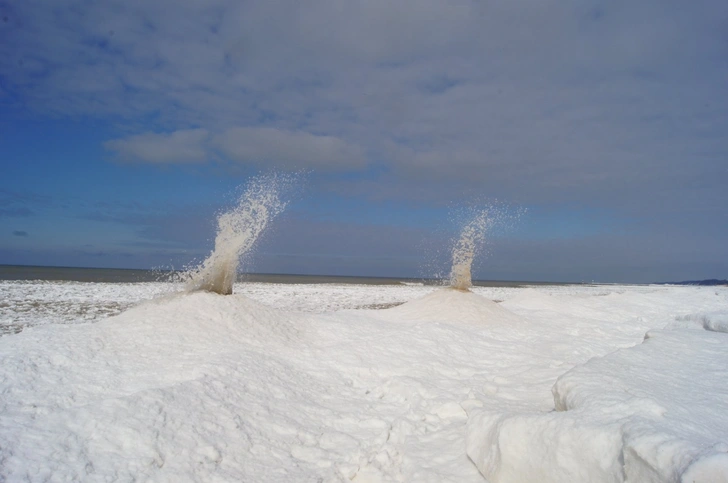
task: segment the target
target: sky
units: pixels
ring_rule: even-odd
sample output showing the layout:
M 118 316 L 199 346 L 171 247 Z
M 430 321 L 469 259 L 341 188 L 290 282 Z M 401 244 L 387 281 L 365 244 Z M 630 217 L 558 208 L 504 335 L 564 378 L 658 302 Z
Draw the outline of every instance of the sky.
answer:
M 264 172 L 306 172 L 284 214 L 277 218 L 242 268 L 254 272 L 411 277 L 432 277 L 446 273 L 450 248 L 469 210 L 496 205 L 506 221 L 489 233 L 487 245 L 476 261 L 475 278 L 493 280 L 651 282 L 728 277 L 728 3 L 723 0 L 510 1 L 404 0 L 333 1 L 133 0 L 0 1 L 0 264 L 141 268 L 180 268 L 206 257 L 213 245 L 217 212 L 231 206 L 249 178 Z

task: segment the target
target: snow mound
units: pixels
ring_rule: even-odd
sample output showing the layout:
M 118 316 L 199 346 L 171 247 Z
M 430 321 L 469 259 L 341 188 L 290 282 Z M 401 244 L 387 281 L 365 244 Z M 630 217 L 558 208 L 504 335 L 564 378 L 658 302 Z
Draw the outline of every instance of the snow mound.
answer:
M 270 343 L 271 337 L 282 342 L 295 342 L 299 331 L 291 320 L 297 318 L 295 313 L 278 310 L 239 294 L 222 298 L 219 294 L 202 292 L 194 293 L 182 292 L 143 303 L 101 324 L 116 326 L 122 325 L 127 328 L 133 326 L 150 327 L 157 331 L 170 330 L 175 334 L 207 338 L 235 338 L 247 343 Z
M 299 342 L 301 321 L 295 325 L 290 318 L 295 315 L 273 309 L 239 295 L 225 297 L 210 293 L 175 294 L 146 302 L 119 315 L 93 324 L 55 325 L 28 328 L 0 347 L 0 378 L 9 388 L 5 398 L 0 398 L 0 413 L 8 409 L 9 401 L 14 400 L 25 406 L 50 407 L 67 407 L 87 404 L 109 395 L 120 397 L 150 388 L 175 384 L 199 377 L 218 360 L 235 355 L 243 349 L 260 351 L 262 346 L 286 348 Z
M 450 288 L 444 288 L 433 292 L 422 297 L 392 308 L 378 311 L 374 316 L 388 320 L 426 322 L 440 322 L 474 324 L 497 324 L 520 323 L 521 318 L 493 301 L 469 291 L 463 291 Z
M 30 328 L 0 342 L 0 481 L 210 481 L 210 474 L 216 472 L 223 481 L 260 481 L 261 474 L 271 474 L 267 481 L 291 480 L 276 474 L 282 465 L 296 466 L 291 455 L 278 456 L 275 445 L 288 435 L 287 421 L 321 417 L 321 396 L 328 387 L 281 354 L 292 353 L 292 344 L 301 345 L 301 333 L 306 327 L 305 316 L 272 309 L 242 296 L 195 293 L 179 294 L 147 302 L 120 315 L 94 324 L 56 325 Z M 276 401 L 300 401 L 298 414 L 288 415 L 289 405 Z M 283 434 L 276 440 L 278 426 Z M 254 457 L 256 465 L 246 463 Z
M 474 410 L 469 414 L 467 444 L 468 455 L 486 477 L 494 483 L 531 481 L 550 482 L 670 482 L 713 483 L 728 482 L 728 416 L 721 401 L 728 401 L 728 337 L 725 333 L 689 330 L 649 331 L 643 344 L 594 359 L 569 371 L 558 379 L 552 390 L 556 411 L 544 414 L 514 414 Z

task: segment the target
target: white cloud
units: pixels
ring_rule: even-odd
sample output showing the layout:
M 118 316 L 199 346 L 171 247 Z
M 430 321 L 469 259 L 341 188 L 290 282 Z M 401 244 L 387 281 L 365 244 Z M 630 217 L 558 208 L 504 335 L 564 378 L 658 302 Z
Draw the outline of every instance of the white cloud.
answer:
M 236 162 L 260 166 L 295 170 L 300 169 L 313 169 L 330 171 L 360 169 L 366 167 L 366 158 L 362 150 L 332 136 L 316 135 L 300 131 L 291 131 L 269 128 L 235 127 L 213 135 L 205 129 L 180 130 L 169 133 L 158 133 L 150 132 L 108 141 L 103 144 L 107 149 L 116 153 L 121 160 L 126 161 L 160 164 L 178 164 L 203 162 L 218 158 L 221 152 L 226 159 Z
M 360 149 L 332 136 L 323 136 L 271 128 L 253 128 L 240 127 L 229 129 L 214 138 L 213 144 L 230 158 L 236 161 L 267 166 L 285 167 L 290 169 L 309 168 L 328 170 L 355 169 L 364 167 L 366 160 Z
M 207 161 L 208 157 L 205 147 L 205 143 L 209 136 L 206 129 L 192 129 L 190 130 L 182 130 L 167 134 L 147 133 L 136 135 L 126 138 L 107 141 L 104 146 L 110 150 L 116 152 L 121 160 L 130 161 L 146 162 L 159 164 L 172 163 L 195 163 Z

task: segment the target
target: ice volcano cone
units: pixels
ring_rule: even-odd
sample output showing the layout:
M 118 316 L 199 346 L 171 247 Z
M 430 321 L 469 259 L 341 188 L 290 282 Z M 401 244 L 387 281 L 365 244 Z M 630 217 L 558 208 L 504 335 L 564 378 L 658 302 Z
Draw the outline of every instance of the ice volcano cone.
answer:
M 452 265 L 450 279 L 450 287 L 457 290 L 466 291 L 472 286 L 472 279 L 471 270 L 473 261 L 476 254 L 484 242 L 486 230 L 492 225 L 493 219 L 488 216 L 488 211 L 483 210 L 477 213 L 471 221 L 464 227 L 458 240 L 453 247 L 452 256 Z
M 431 293 L 392 308 L 379 310 L 373 314 L 378 318 L 400 322 L 420 323 L 424 322 L 433 323 L 442 323 L 458 325 L 484 325 L 493 326 L 500 325 L 511 326 L 522 323 L 523 319 L 514 313 L 495 302 L 469 290 L 454 290 L 449 287 L 438 289 Z
M 282 212 L 286 205 L 281 199 L 281 190 L 290 184 L 291 179 L 281 175 L 270 175 L 253 178 L 239 199 L 236 207 L 218 216 L 218 231 L 216 236 L 214 249 L 208 258 L 199 266 L 188 273 L 187 290 L 192 291 L 206 291 L 226 295 L 232 294 L 233 285 L 237 277 L 237 272 L 240 260 L 249 254 L 261 234 L 275 216 Z

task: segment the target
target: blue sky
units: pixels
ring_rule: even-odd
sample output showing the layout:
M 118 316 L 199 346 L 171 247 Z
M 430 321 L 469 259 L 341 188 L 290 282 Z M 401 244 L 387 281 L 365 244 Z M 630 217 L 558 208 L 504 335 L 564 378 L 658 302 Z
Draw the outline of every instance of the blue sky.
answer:
M 208 254 L 214 238 L 215 213 L 232 203 L 247 178 L 262 171 L 308 171 L 300 191 L 243 269 L 264 272 L 400 276 L 431 276 L 441 271 L 463 207 L 485 205 L 495 200 L 519 215 L 491 236 L 474 274 L 483 279 L 637 282 L 728 277 L 728 3 L 720 0 L 558 1 L 331 1 L 127 0 L 54 2 L 28 0 L 0 3 L 0 263 L 108 267 L 179 267 Z

